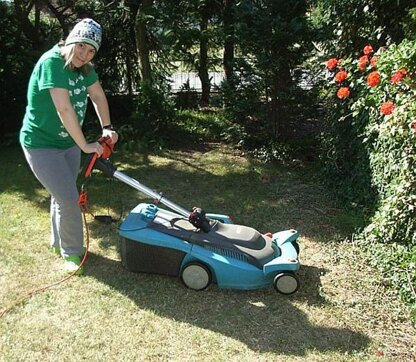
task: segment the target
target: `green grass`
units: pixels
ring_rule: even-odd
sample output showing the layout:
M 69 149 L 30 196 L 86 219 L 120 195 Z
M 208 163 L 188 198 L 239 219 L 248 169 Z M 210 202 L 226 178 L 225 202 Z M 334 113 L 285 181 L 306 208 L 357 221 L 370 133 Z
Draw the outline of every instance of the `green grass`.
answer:
M 326 190 L 320 185 L 311 171 L 304 167 L 292 168 L 258 164 L 224 146 L 212 145 L 198 151 L 166 151 L 160 155 L 127 154 L 119 151 L 114 157 L 120 171 L 163 193 L 168 198 L 186 208 L 201 206 L 207 211 L 230 214 L 235 222 L 252 226 L 263 232 L 294 228 L 301 232 L 301 288 L 296 295 L 289 297 L 278 295 L 272 288 L 258 291 L 220 290 L 214 285 L 202 292 L 194 292 L 186 289 L 177 278 L 128 272 L 121 266 L 119 252 L 120 238 L 117 233 L 117 224 L 105 225 L 90 220 L 91 244 L 85 277 L 76 277 L 58 286 L 31 297 L 0 318 L 0 360 L 9 361 L 77 361 L 81 360 L 106 361 L 184 361 L 349 361 L 410 360 L 415 357 L 416 332 L 408 318 L 408 311 L 399 301 L 395 292 L 386 288 L 380 275 L 368 266 L 366 254 L 350 239 L 354 219 L 335 206 Z M 0 157 L 3 172 L 0 181 L 0 303 L 2 308 L 11 306 L 27 291 L 62 279 L 62 261 L 48 250 L 49 228 L 49 198 L 29 170 L 18 147 L 5 150 Z M 109 183 L 103 175 L 96 174 L 88 187 L 90 206 L 94 214 L 110 214 L 117 219 L 140 202 L 149 202 L 146 196 L 117 181 Z

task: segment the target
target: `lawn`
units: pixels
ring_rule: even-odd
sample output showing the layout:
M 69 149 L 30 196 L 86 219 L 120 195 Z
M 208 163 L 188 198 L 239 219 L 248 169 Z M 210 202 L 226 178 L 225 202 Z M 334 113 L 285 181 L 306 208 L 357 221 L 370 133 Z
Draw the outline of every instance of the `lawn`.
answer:
M 320 184 L 312 169 L 300 164 L 294 167 L 264 165 L 254 161 L 223 145 L 211 144 L 196 150 L 169 150 L 157 155 L 117 153 L 115 159 L 118 169 L 155 190 L 161 191 L 171 200 L 188 209 L 199 206 L 210 212 L 229 214 L 236 223 L 252 226 L 263 232 L 295 228 L 301 233 L 300 243 L 302 267 L 298 274 L 302 285 L 297 294 L 287 297 L 277 294 L 272 288 L 255 291 L 222 290 L 213 285 L 201 293 L 186 289 L 178 279 L 164 276 L 132 273 L 125 270 L 120 263 L 118 225 L 132 207 L 141 202 L 149 202 L 148 198 L 118 181 L 109 182 L 98 172 L 88 186 L 90 209 L 95 214 L 111 214 L 117 221 L 109 225 L 88 219 L 91 238 L 90 252 L 84 277 L 75 277 L 57 286 L 35 295 L 14 307 L 0 319 L 0 360 L 9 361 L 158 361 L 162 360 L 183 361 L 368 361 L 391 360 L 410 361 L 416 357 L 416 332 L 410 321 L 406 307 L 400 303 L 397 293 L 389 289 L 378 272 L 369 267 L 364 253 L 351 237 L 355 219 L 337 207 L 328 191 Z M 3 172 L 0 180 L 0 308 L 12 306 L 28 291 L 60 280 L 64 275 L 61 269 L 62 261 L 48 250 L 49 226 L 49 197 L 29 171 L 18 147 L 4 149 L 0 157 Z

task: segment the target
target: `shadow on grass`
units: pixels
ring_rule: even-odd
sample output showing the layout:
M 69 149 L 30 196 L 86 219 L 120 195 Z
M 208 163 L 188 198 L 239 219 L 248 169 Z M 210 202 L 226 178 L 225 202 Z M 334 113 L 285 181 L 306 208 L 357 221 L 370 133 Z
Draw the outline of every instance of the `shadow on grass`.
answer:
M 156 275 L 131 273 L 125 270 L 118 261 L 108 259 L 96 254 L 90 254 L 87 269 L 87 274 L 126 296 L 134 302 L 138 308 L 151 311 L 159 316 L 206 329 L 242 342 L 250 349 L 256 351 L 301 356 L 312 350 L 323 352 L 336 351 L 341 353 L 358 351 L 365 349 L 369 342 L 366 336 L 346 328 L 334 328 L 322 326 L 309 321 L 306 313 L 296 306 L 297 302 L 322 306 L 326 303 L 319 295 L 320 277 L 324 271 L 311 266 L 303 266 L 299 274 L 302 286 L 296 295 L 285 297 L 275 292 L 273 288 L 255 291 L 223 290 L 212 284 L 206 291 L 197 292 L 186 289 L 178 278 Z

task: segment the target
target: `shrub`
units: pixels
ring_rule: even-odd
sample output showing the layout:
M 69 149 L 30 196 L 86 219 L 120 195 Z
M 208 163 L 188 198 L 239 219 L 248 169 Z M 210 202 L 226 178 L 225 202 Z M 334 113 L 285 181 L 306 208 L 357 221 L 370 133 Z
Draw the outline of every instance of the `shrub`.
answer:
M 197 109 L 198 107 L 198 95 L 197 91 L 193 88 L 191 88 L 189 82 L 189 78 L 181 87 L 179 91 L 176 95 L 176 107 L 180 109 Z
M 138 149 L 144 152 L 151 150 L 156 150 L 162 148 L 170 136 L 169 130 L 171 126 L 172 119 L 174 119 L 175 113 L 174 104 L 169 94 L 168 88 L 162 84 L 151 84 L 147 82 L 142 82 L 140 86 L 140 92 L 137 101 L 136 109 L 131 116 L 127 123 L 121 126 L 118 131 L 123 139 L 123 144 L 126 149 Z
M 331 113 L 332 118 L 328 123 L 329 129 L 326 147 L 330 157 L 326 157 L 326 168 L 333 171 L 337 161 L 342 160 L 339 177 L 352 176 L 353 172 L 362 177 L 365 182 L 355 183 L 353 176 L 338 183 L 349 184 L 351 194 L 365 205 L 375 207 L 366 227 L 360 233 L 359 238 L 372 248 L 377 244 L 377 253 L 373 253 L 373 263 L 381 267 L 390 281 L 399 287 L 405 300 L 411 303 L 416 302 L 415 286 L 416 276 L 415 252 L 416 248 L 416 195 L 415 191 L 416 183 L 416 44 L 406 40 L 399 44 L 379 49 L 375 54 L 371 46 L 366 46 L 358 60 L 349 59 L 341 60 L 332 58 L 326 63 L 332 78 L 330 90 L 332 98 L 338 98 L 337 102 L 329 101 L 334 106 Z M 366 192 L 370 192 L 373 196 L 368 201 Z

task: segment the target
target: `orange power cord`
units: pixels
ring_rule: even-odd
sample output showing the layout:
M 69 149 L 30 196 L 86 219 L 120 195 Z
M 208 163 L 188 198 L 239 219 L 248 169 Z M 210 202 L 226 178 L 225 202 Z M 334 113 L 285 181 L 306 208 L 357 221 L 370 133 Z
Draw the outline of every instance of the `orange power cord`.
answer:
M 93 216 L 93 215 L 89 210 L 87 204 L 87 195 L 86 190 L 82 186 L 82 190 L 79 196 L 78 203 L 81 209 L 85 226 L 86 232 L 86 247 L 85 252 L 79 267 L 73 272 L 64 278 L 58 281 L 51 284 L 34 289 L 23 294 L 23 296 L 18 300 L 14 302 L 10 307 L 4 308 L 0 310 L 0 318 L 6 314 L 32 296 L 40 293 L 58 285 L 68 280 L 78 273 L 78 272 L 82 267 L 87 259 L 90 241 L 89 229 L 86 217 L 86 212 Z

